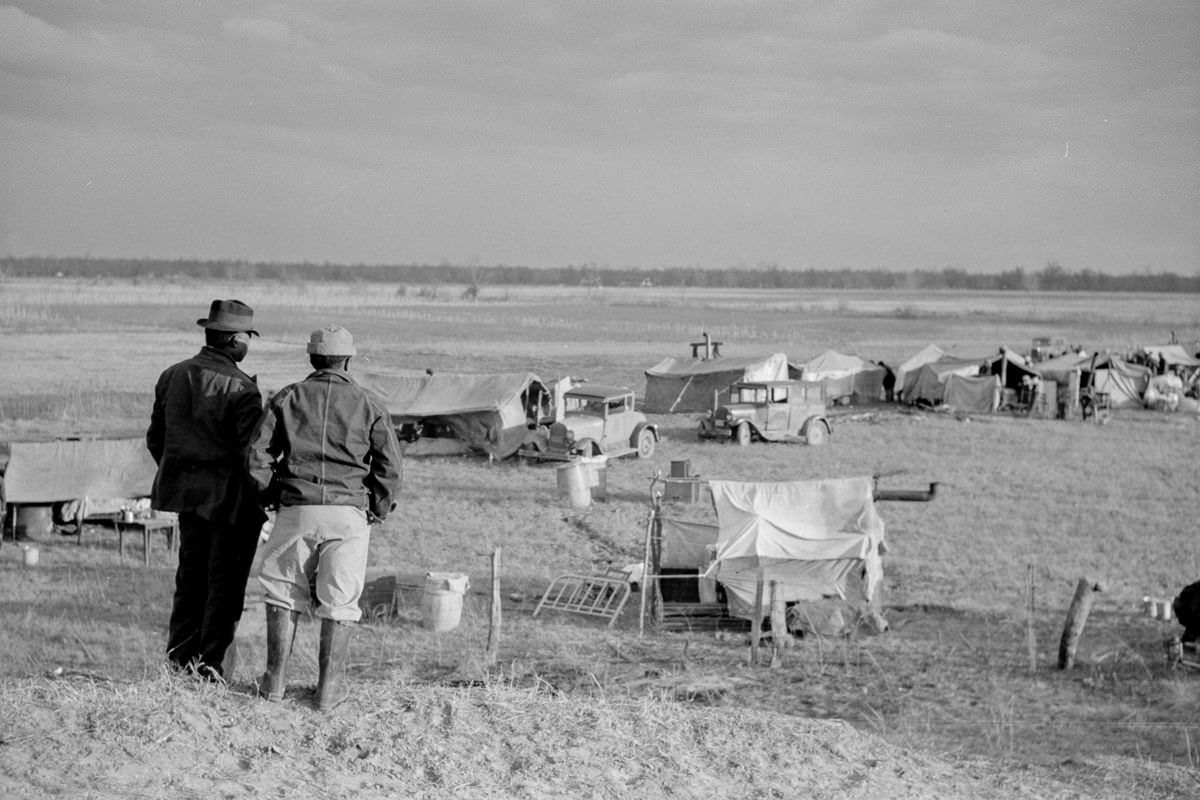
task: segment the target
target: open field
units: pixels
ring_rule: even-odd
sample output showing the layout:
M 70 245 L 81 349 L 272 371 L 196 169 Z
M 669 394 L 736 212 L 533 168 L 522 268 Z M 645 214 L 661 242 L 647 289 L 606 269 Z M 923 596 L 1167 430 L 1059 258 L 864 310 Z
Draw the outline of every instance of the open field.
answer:
M 1193 416 L 1119 410 L 1108 424 L 878 411 L 837 422 L 827 446 L 700 444 L 693 415 L 656 416 L 665 437 L 653 459 L 611 464 L 608 502 L 572 511 L 557 497 L 554 468 L 460 458 L 408 459 L 401 510 L 372 541 L 372 564 L 401 572 L 412 587 L 428 569 L 469 572 L 473 586 L 461 627 L 446 635 L 420 628 L 417 589 L 405 590 L 396 621 L 362 626 L 351 654 L 356 694 L 327 720 L 310 711 L 305 693 L 316 680 L 315 625 L 300 632 L 294 690 L 280 707 L 249 699 L 263 659 L 262 608 L 250 609 L 239 632 L 240 665 L 230 689 L 193 686 L 160 668 L 173 571 L 161 548 L 150 567 L 119 561 L 111 535 L 43 541 L 37 569 L 23 569 L 10 542 L 0 548 L 0 719 L 0 796 L 265 796 L 313 787 L 328 796 L 625 797 L 638 793 L 684 797 L 1182 797 L 1200 794 L 1200 674 L 1167 669 L 1160 642 L 1179 627 L 1142 616 L 1142 595 L 1170 596 L 1200 576 L 1200 484 L 1195 477 L 1200 421 Z M 220 285 L 10 280 L 0 283 L 0 326 L 7 363 L 0 384 L 0 440 L 87 433 L 141 435 L 156 375 L 201 344 L 195 323 L 213 297 L 238 297 L 253 305 L 261 332 L 244 366 L 271 389 L 304 376 L 307 331 L 334 320 L 355 332 L 363 363 L 380 368 L 535 372 L 546 380 L 568 374 L 644 388 L 643 370 L 708 330 L 731 356 L 782 352 L 800 362 L 830 347 L 895 364 L 931 341 L 958 354 L 980 356 L 1048 334 L 1094 349 L 1200 339 L 1200 303 L 1190 296 L 1032 295 L 484 288 L 477 303 L 460 300 L 461 287 Z M 535 599 L 553 575 L 640 560 L 651 476 L 684 458 L 704 477 L 767 481 L 893 473 L 885 488 L 942 487 L 933 503 L 881 503 L 891 551 L 885 558 L 885 635 L 800 640 L 779 669 L 748 666 L 745 641 L 706 633 L 639 635 L 632 609 L 612 631 L 583 618 L 530 618 Z M 1081 576 L 1103 583 L 1072 671 L 1054 668 L 1065 609 Z M 484 670 L 489 554 L 502 547 L 505 624 L 497 668 Z M 1037 667 L 1028 666 L 1026 577 L 1032 564 Z

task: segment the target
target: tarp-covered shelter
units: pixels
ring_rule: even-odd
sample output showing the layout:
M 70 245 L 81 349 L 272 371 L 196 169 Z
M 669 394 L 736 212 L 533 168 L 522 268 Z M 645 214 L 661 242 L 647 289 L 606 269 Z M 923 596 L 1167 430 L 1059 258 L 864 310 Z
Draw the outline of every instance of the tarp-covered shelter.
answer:
M 1160 355 L 1168 366 L 1180 366 L 1190 368 L 1200 366 L 1200 359 L 1195 358 L 1189 354 L 1182 345 L 1176 344 L 1148 346 L 1141 348 L 1147 353 L 1157 359 Z
M 877 364 L 853 355 L 843 354 L 833 350 L 829 350 L 800 365 L 800 380 L 809 383 L 818 383 L 823 386 L 826 396 L 830 401 L 844 400 L 855 402 L 877 401 L 881 399 L 885 369 Z
M 896 390 L 901 393 L 903 400 L 903 388 L 905 384 L 907 375 L 925 364 L 939 359 L 946 355 L 945 351 L 936 345 L 931 343 L 895 367 Z
M 938 360 L 922 364 L 915 369 L 906 373 L 902 391 L 903 402 L 910 404 L 923 403 L 934 405 L 944 402 L 946 379 L 952 375 L 973 377 L 979 374 L 982 363 L 982 359 L 963 359 L 944 355 Z
M 789 379 L 787 358 L 784 353 L 775 353 L 764 357 L 726 357 L 706 359 L 666 358 L 645 371 L 646 381 L 643 409 L 649 413 L 701 412 L 713 408 L 715 392 L 719 402 L 727 401 L 729 386 L 738 381 L 768 381 Z
M 3 497 L 7 504 L 49 505 L 88 498 L 93 501 L 149 497 L 157 468 L 142 438 L 116 439 L 80 439 L 33 442 L 10 442 L 0 446 L 7 454 L 7 463 L 3 465 Z M 0 464 L 5 456 L 0 453 Z
M 1037 363 L 1036 368 L 1039 374 L 1047 380 L 1052 380 L 1059 383 L 1064 383 L 1068 381 L 1071 373 L 1076 372 L 1085 373 L 1090 371 L 1093 358 L 1091 354 L 1068 353 L 1063 355 Z
M 412 375 L 370 372 L 355 374 L 359 382 L 382 398 L 403 441 L 409 442 L 404 452 L 416 455 L 471 450 L 502 459 L 513 455 L 530 434 L 530 426 L 543 421 L 550 414 L 551 394 L 539 378 L 531 373 L 467 374 L 440 373 Z
M 1001 401 L 1001 380 L 999 375 L 966 376 L 957 374 L 952 374 L 947 376 L 944 382 L 942 403 L 946 406 L 958 411 L 980 413 L 989 413 L 997 411 Z
M 785 602 L 812 601 L 831 596 L 846 598 L 850 583 L 858 584 L 861 600 L 874 605 L 883 576 L 881 552 L 886 528 L 874 505 L 874 480 L 869 477 L 770 483 L 710 480 L 718 528 L 712 561 L 705 574 L 724 585 L 731 615 L 753 618 L 757 582 L 778 581 Z M 766 615 L 769 596 L 765 592 L 764 605 L 757 614 Z
M 1043 362 L 1032 364 L 1019 354 L 1007 348 L 1001 348 L 1000 352 L 988 361 L 988 372 L 1000 379 L 1003 388 L 1019 390 L 1031 379 L 1042 376 L 1041 366 Z
M 1153 371 L 1147 367 L 1130 363 L 1113 354 L 1099 355 L 1095 360 L 1089 363 L 1090 373 L 1090 385 L 1093 391 L 1107 394 L 1112 408 L 1139 407 Z M 1085 386 L 1089 378 L 1085 371 Z

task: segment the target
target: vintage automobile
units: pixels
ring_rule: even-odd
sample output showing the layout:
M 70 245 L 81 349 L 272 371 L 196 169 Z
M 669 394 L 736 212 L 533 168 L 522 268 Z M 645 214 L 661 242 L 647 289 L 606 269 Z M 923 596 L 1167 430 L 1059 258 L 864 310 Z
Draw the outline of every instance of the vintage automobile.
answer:
M 635 395 L 629 388 L 583 382 L 562 393 L 560 419 L 544 429 L 544 435 L 525 444 L 519 452 L 520 456 L 533 459 L 567 461 L 580 456 L 606 456 L 612 458 L 633 454 L 642 459 L 653 456 L 659 437 L 657 426 L 648 422 L 646 416 L 636 409 Z
M 796 442 L 820 445 L 825 443 L 832 431 L 827 415 L 822 385 L 795 381 L 764 381 L 760 382 L 739 382 L 731 385 L 729 401 L 709 412 L 700 422 L 698 434 L 701 439 L 732 440 L 743 446 L 754 440 Z

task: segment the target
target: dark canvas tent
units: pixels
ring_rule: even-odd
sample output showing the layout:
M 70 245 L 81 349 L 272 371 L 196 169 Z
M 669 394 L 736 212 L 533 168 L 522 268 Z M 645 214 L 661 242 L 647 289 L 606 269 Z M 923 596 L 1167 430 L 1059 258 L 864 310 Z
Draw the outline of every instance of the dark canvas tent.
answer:
M 540 421 L 550 410 L 550 393 L 538 377 L 530 373 L 464 374 L 443 373 L 411 375 L 373 372 L 355 374 L 360 383 L 381 397 L 403 439 L 411 443 L 405 448 L 408 454 L 439 453 L 471 450 L 502 458 L 513 455 L 528 436 L 531 421 Z
M 988 363 L 988 372 L 992 375 L 999 377 L 1002 383 L 1002 387 L 1019 391 L 1028 379 L 1036 378 L 1042 376 L 1041 363 L 1035 365 L 1031 364 L 1018 354 L 1006 348 L 1001 348 L 1000 353 L 992 357 Z
M 743 380 L 757 381 L 788 380 L 788 363 L 784 353 L 776 353 L 763 357 L 727 357 L 708 359 L 682 359 L 668 357 L 645 371 L 646 383 L 643 410 L 652 413 L 701 412 L 713 407 L 715 392 L 721 401 L 728 399 L 728 389 L 733 383 Z
M 843 354 L 833 350 L 828 350 L 801 365 L 800 379 L 807 383 L 820 383 L 824 389 L 825 397 L 832 401 L 843 400 L 850 402 L 878 401 L 881 397 L 885 370 L 877 364 L 853 355 Z
M 910 404 L 923 403 L 935 405 L 944 401 L 946 379 L 951 375 L 977 376 L 982 363 L 982 359 L 962 359 L 944 355 L 938 360 L 920 365 L 913 371 L 906 372 L 903 388 L 903 402 Z
M 1000 377 L 995 375 L 967 376 L 952 374 L 947 376 L 944 382 L 943 404 L 955 410 L 979 413 L 989 413 L 999 409 L 1001 393 Z
M 895 369 L 896 389 L 902 393 L 908 374 L 914 372 L 921 366 L 941 358 L 947 354 L 938 345 L 930 343 L 915 354 L 899 364 Z

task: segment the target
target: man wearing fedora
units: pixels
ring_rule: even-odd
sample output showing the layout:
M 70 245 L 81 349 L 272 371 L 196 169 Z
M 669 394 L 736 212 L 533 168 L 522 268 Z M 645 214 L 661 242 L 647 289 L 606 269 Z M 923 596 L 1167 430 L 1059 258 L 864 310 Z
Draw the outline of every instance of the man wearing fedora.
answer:
M 267 667 L 259 691 L 267 700 L 282 700 L 298 614 L 309 611 L 316 600 L 315 615 L 321 619 L 317 708 L 327 712 L 348 695 L 343 683 L 350 632 L 361 616 L 359 601 L 364 585 L 371 525 L 382 521 L 392 509 L 400 481 L 400 452 L 391 419 L 383 404 L 349 377 L 348 364 L 356 349 L 350 332 L 333 324 L 312 333 L 307 348 L 313 372 L 302 381 L 286 386 L 271 398 L 253 437 L 248 456 L 249 472 L 266 503 L 278 506 L 275 523 L 263 552 L 260 582 L 264 590 L 267 621 Z
M 207 318 L 196 320 L 205 330 L 205 344 L 197 355 L 168 367 L 158 378 L 146 444 L 157 465 L 152 494 L 152 508 L 179 513 L 180 547 L 166 653 L 171 664 L 211 680 L 223 680 L 225 659 L 243 609 L 245 588 L 265 515 L 259 505 L 245 469 L 245 456 L 253 429 L 261 413 L 262 397 L 254 379 L 237 366 L 246 356 L 250 338 L 255 335 L 252 309 L 241 300 L 213 300 Z

